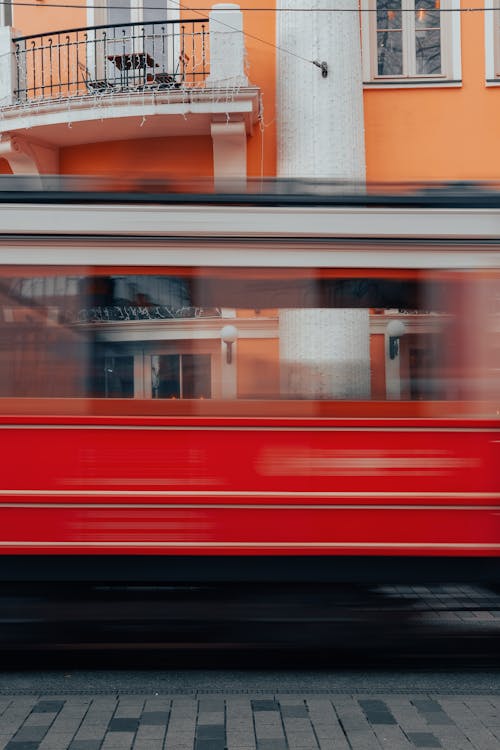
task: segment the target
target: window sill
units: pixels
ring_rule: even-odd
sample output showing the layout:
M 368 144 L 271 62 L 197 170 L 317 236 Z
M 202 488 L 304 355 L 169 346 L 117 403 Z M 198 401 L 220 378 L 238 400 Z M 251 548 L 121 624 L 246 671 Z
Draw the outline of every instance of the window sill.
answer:
M 462 79 L 453 80 L 447 79 L 432 80 L 426 79 L 408 79 L 402 80 L 395 79 L 391 80 L 383 80 L 364 81 L 362 86 L 366 89 L 384 89 L 429 88 L 460 88 L 462 85 Z M 500 81 L 495 81 L 493 85 L 500 85 Z
M 500 86 L 500 78 L 495 78 L 493 79 L 486 79 L 485 83 L 486 87 L 496 87 Z

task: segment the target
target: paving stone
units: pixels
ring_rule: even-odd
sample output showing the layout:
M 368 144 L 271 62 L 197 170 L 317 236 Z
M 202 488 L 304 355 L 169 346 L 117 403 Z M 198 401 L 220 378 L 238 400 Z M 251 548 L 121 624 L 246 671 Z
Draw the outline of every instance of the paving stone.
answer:
M 257 750 L 287 750 L 286 744 L 285 740 L 271 739 L 264 739 L 257 742 Z
M 226 732 L 226 743 L 229 745 L 249 745 L 253 743 L 255 746 L 255 742 L 253 728 L 249 728 L 248 730 L 241 732 L 231 732 L 233 733 Z
M 199 698 L 199 712 L 224 712 L 225 708 L 225 702 L 224 698 Z
M 122 739 L 118 740 L 115 738 L 105 738 L 101 746 L 101 750 L 132 750 L 133 739 L 126 741 Z
M 140 722 L 141 726 L 145 725 L 150 726 L 158 726 L 167 725 L 170 717 L 170 711 L 144 711 L 140 717 Z
M 97 740 L 102 741 L 106 733 L 106 728 L 96 727 L 89 727 L 91 726 L 85 728 L 81 727 L 77 732 L 75 736 L 75 740 L 83 741 L 86 740 Z
M 40 742 L 44 737 L 47 733 L 48 730 L 46 726 L 35 726 L 25 727 L 23 726 L 16 734 L 13 741 L 18 743 L 24 741 L 33 741 Z
M 39 750 L 68 750 L 71 744 L 73 738 L 73 734 L 58 734 L 50 736 L 48 734 L 44 739 L 39 746 Z
M 370 724 L 383 724 L 394 725 L 397 723 L 394 717 L 387 707 L 386 703 L 380 700 L 358 700 L 359 704 L 364 712 L 366 717 Z
M 108 732 L 130 732 L 135 733 L 139 725 L 138 719 L 134 718 L 113 718 L 109 723 Z
M 382 746 L 373 732 L 364 730 L 365 731 L 354 731 L 347 734 L 350 747 L 353 750 L 381 750 Z
M 224 724 L 225 716 L 224 712 L 199 712 L 198 717 L 198 723 L 207 725 L 212 724 Z
M 441 725 L 452 724 L 454 723 L 444 710 L 440 704 L 435 701 L 428 699 L 415 699 L 411 701 L 425 719 L 429 725 Z
M 271 722 L 267 721 L 265 722 L 261 721 L 258 713 L 255 717 L 255 732 L 258 739 L 274 739 L 272 738 L 280 739 L 284 736 L 281 717 L 277 716 L 275 721 Z
M 297 748 L 301 748 L 309 750 L 317 750 L 318 746 L 318 743 L 315 738 L 313 732 L 309 733 L 296 733 L 291 735 L 287 734 L 286 737 L 290 750 Z
M 443 747 L 447 750 L 478 750 L 477 746 L 474 746 L 464 734 L 456 727 L 437 727 L 433 733 L 437 736 Z
M 115 711 L 113 717 L 119 719 L 123 718 L 132 719 L 136 719 L 140 717 L 143 711 L 144 702 L 139 703 L 141 704 L 135 705 L 128 704 L 124 705 L 118 705 Z
M 31 741 L 19 742 L 11 741 L 5 746 L 5 750 L 39 750 L 39 742 L 29 742 Z
M 405 734 L 399 726 L 385 726 L 374 728 L 375 735 L 382 747 L 388 750 L 413 750 L 413 747 Z
M 190 745 L 192 750 L 195 734 L 194 736 L 194 732 L 178 732 L 174 733 L 169 731 L 167 734 L 166 741 L 168 745 L 175 747 L 177 743 L 179 746 L 184 745 Z
M 28 717 L 24 723 L 23 727 L 30 726 L 44 726 L 46 727 L 52 724 L 52 723 L 58 714 L 54 713 L 31 713 Z
M 283 717 L 302 717 L 309 718 L 309 714 L 305 705 L 285 705 L 281 704 L 281 713 Z
M 225 729 L 224 725 L 204 725 L 198 724 L 196 731 L 196 738 L 201 740 L 204 739 L 225 739 Z
M 264 700 L 255 699 L 251 701 L 252 710 L 255 712 L 274 711 L 279 711 L 280 708 L 278 703 L 274 700 L 270 700 L 262 699 Z
M 421 712 L 426 713 L 434 711 L 442 711 L 443 709 L 441 705 L 435 701 L 431 699 L 425 698 L 427 699 L 412 699 L 413 705 Z
M 101 746 L 102 742 L 99 740 L 74 740 L 69 747 L 68 750 L 99 750 Z
M 162 696 L 154 696 L 145 700 L 144 711 L 169 711 L 171 706 L 171 700 Z
M 40 701 L 33 707 L 32 712 L 35 713 L 52 713 L 60 711 L 64 707 L 65 703 L 64 701 Z
M 165 736 L 166 730 L 166 726 L 153 725 L 149 725 L 143 726 L 141 725 L 138 730 L 135 737 L 135 742 L 141 741 L 152 740 L 162 740 Z
M 408 737 L 415 747 L 422 748 L 438 748 L 443 746 L 438 739 L 431 733 L 419 732 L 417 733 L 408 733 Z
M 196 739 L 195 744 L 195 750 L 225 750 L 226 744 L 224 739 L 217 739 L 212 738 L 208 739 Z
M 345 735 L 341 737 L 331 738 L 318 738 L 319 746 L 320 750 L 351 750 L 351 746 L 346 740 Z

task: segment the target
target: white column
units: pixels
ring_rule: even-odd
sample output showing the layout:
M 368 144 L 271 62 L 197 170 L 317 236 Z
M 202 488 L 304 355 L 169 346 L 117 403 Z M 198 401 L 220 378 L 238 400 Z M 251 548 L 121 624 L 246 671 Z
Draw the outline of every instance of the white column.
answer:
M 243 16 L 238 4 L 226 3 L 214 5 L 209 15 L 210 49 L 210 74 L 206 80 L 206 85 L 211 88 L 224 87 L 239 87 L 248 85 L 248 80 L 245 74 L 245 52 L 243 30 Z
M 328 63 L 328 76 L 324 78 L 320 69 L 308 62 L 284 51 L 277 51 L 278 177 L 339 179 L 361 181 L 365 180 L 365 163 L 360 25 L 357 0 L 339 0 L 334 3 L 335 9 L 345 9 L 345 12 L 313 12 L 318 9 L 332 7 L 331 0 L 277 0 L 277 45 L 303 58 Z M 279 12 L 281 8 L 309 8 L 309 12 Z
M 247 161 L 247 140 L 245 122 L 225 122 L 212 122 L 211 131 L 213 149 L 214 183 L 216 188 L 230 190 L 244 190 L 246 185 Z
M 365 179 L 365 161 L 360 23 L 357 0 L 335 0 L 336 12 L 317 12 L 332 7 L 332 0 L 277 0 L 277 45 L 283 51 L 277 51 L 277 140 L 279 177 L 354 181 L 363 183 Z M 282 392 L 291 396 L 340 399 L 370 398 L 369 323 L 368 310 L 322 309 L 281 310 L 280 317 L 280 355 L 283 375 Z M 323 77 L 321 68 L 311 64 L 311 59 L 326 64 Z M 287 12 L 285 8 L 304 8 L 304 12 Z
M 282 309 L 279 314 L 281 382 L 282 395 L 294 398 L 336 399 L 365 399 L 370 397 L 369 318 L 368 310 L 314 308 L 316 309 Z
M 15 46 L 12 42 L 12 38 L 18 33 L 11 27 L 7 26 L 0 26 L 0 106 L 8 106 L 15 103 L 15 99 L 14 92 L 17 87 L 17 70 L 15 54 Z
M 210 46 L 210 74 L 206 80 L 206 87 L 226 90 L 249 86 L 245 73 L 245 52 L 243 30 L 243 17 L 238 4 L 222 3 L 213 6 L 209 16 Z M 225 118 L 221 121 L 212 121 L 211 132 L 213 148 L 214 174 L 215 187 L 222 190 L 244 190 L 246 186 L 247 160 L 246 128 L 244 122 L 235 122 Z
M 231 353 L 228 357 L 228 344 L 224 342 L 221 337 L 220 362 L 220 376 L 221 398 L 226 399 L 233 399 L 237 398 L 237 340 L 230 344 Z

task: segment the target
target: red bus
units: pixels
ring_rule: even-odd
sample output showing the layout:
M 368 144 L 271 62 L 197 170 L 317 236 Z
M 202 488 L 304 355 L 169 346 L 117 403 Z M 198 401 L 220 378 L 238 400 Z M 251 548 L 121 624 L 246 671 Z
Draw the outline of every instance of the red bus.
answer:
M 277 183 L 269 190 L 238 195 L 125 193 L 70 189 L 0 191 L 0 418 L 2 465 L 0 484 L 0 580 L 224 581 L 255 580 L 407 581 L 412 580 L 500 580 L 500 194 L 493 189 L 344 192 L 345 188 Z

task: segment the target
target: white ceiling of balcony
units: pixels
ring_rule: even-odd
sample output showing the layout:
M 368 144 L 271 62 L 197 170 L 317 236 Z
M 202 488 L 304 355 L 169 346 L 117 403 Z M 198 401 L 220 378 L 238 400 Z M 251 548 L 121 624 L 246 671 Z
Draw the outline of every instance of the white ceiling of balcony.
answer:
M 60 147 L 107 141 L 157 137 L 210 135 L 211 123 L 215 121 L 244 121 L 249 135 L 259 115 L 259 88 L 249 87 L 233 92 L 206 89 L 195 94 L 186 91 L 159 93 L 131 92 L 124 94 L 111 94 L 96 96 L 84 96 L 63 100 L 35 101 L 3 108 L 0 119 L 0 133 L 21 134 L 51 146 Z

